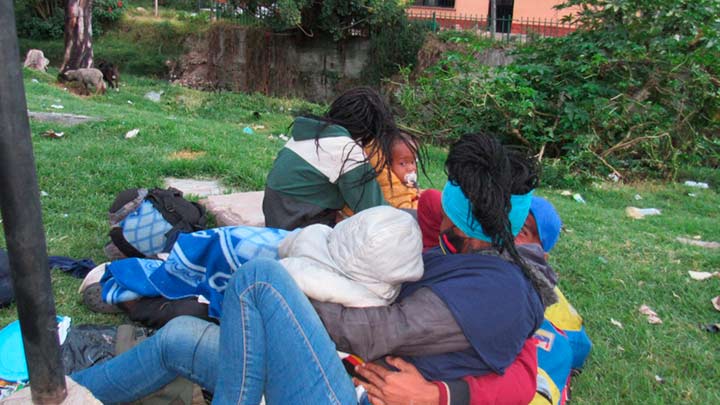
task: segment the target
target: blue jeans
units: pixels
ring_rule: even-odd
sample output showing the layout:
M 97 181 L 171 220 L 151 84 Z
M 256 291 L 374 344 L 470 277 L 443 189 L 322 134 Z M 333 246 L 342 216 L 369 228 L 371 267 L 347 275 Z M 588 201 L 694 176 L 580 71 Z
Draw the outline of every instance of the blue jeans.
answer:
M 336 352 L 335 347 L 312 306 L 282 266 L 274 260 L 257 259 L 243 265 L 241 270 L 234 274 L 224 294 L 223 313 L 220 326 L 192 317 L 181 317 L 174 319 L 152 336 L 127 352 L 109 361 L 74 374 L 69 377 L 87 388 L 103 403 L 127 402 L 141 398 L 158 390 L 179 376 L 185 377 L 214 392 L 214 404 L 258 404 L 264 393 L 267 404 L 358 404 L 353 385 Z

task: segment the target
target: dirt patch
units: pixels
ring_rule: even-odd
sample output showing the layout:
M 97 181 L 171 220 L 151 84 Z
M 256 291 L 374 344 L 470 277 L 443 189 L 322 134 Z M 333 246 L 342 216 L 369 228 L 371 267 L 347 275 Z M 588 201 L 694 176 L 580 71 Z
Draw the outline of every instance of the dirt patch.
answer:
M 92 96 L 96 94 L 95 88 L 87 89 L 79 82 L 74 81 L 62 82 L 56 81 L 51 83 L 56 87 L 72 94 L 78 96 L 82 98 L 87 98 Z
M 424 43 L 417 56 L 417 62 L 412 74 L 412 78 L 414 79 L 421 75 L 425 70 L 434 65 L 441 59 L 443 54 L 449 51 L 458 51 L 462 49 L 462 46 L 456 43 L 444 42 L 434 35 L 427 35 Z
M 206 155 L 205 151 L 180 150 L 173 153 L 169 155 L 169 158 L 173 160 L 194 160 L 198 158 L 202 157 Z

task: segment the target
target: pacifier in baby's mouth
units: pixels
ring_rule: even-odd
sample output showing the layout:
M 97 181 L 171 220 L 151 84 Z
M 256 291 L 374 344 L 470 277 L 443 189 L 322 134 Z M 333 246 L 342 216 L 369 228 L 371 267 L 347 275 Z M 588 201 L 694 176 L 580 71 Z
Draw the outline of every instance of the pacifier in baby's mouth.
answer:
M 404 180 L 406 185 L 417 188 L 417 176 L 416 172 L 412 172 L 405 175 Z

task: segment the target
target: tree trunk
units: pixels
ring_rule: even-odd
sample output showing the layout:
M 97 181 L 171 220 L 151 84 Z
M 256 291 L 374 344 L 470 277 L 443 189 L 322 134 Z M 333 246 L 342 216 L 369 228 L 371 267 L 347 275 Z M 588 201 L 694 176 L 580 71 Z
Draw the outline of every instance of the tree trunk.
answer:
M 154 3 L 154 16 L 157 17 L 158 17 L 159 13 L 158 6 L 158 0 L 155 0 Z
M 93 62 L 92 35 L 92 0 L 65 0 L 65 24 L 64 33 L 65 47 L 64 60 L 60 70 L 64 72 L 68 70 L 82 68 L 88 68 L 92 66 Z

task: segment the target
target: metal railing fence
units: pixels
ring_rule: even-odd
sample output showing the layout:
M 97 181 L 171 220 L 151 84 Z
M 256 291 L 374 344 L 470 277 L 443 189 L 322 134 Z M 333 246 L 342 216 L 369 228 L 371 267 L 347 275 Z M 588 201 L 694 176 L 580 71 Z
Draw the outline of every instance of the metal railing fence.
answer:
M 498 17 L 496 21 L 496 31 L 493 35 L 491 31 L 492 22 L 490 16 L 480 15 L 468 15 L 442 11 L 409 9 L 405 12 L 411 20 L 427 22 L 430 29 L 436 32 L 444 30 L 469 30 L 474 31 L 478 34 L 499 40 L 525 42 L 536 37 L 559 37 L 567 35 L 577 29 L 577 25 L 560 20 L 553 19 Z

